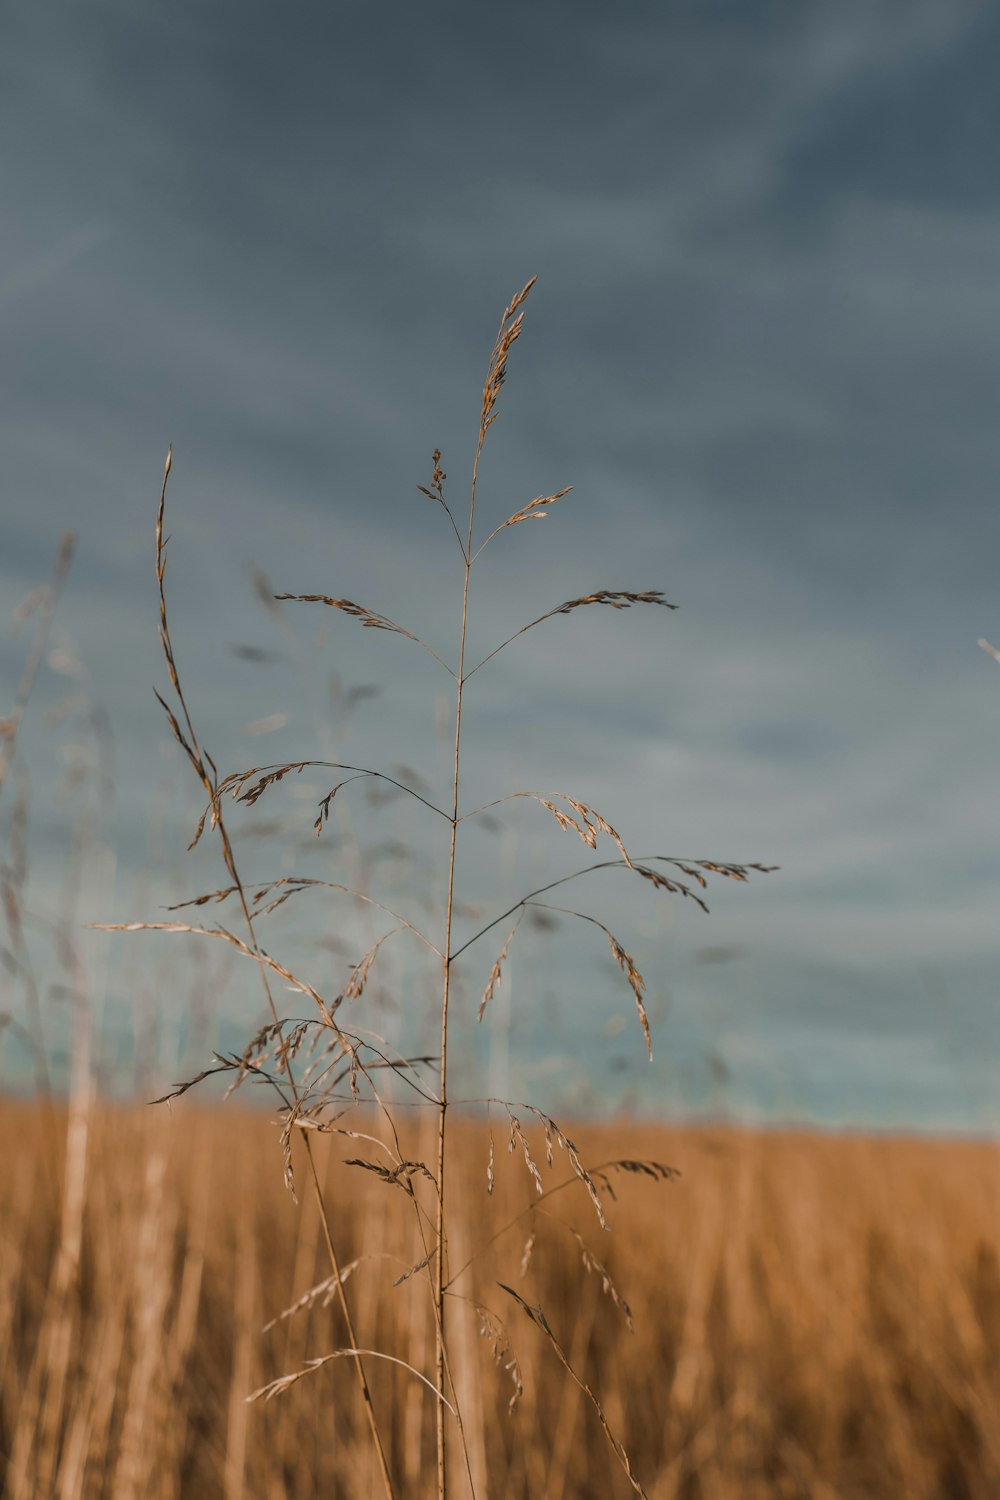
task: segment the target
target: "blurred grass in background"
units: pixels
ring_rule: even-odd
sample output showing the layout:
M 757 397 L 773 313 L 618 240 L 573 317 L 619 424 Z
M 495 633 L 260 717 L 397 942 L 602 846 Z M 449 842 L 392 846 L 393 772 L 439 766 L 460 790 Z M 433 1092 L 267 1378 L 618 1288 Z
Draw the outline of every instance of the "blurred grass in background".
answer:
M 612 1125 L 573 1131 L 588 1165 L 623 1156 L 660 1158 L 684 1173 L 668 1184 L 615 1175 L 617 1235 L 603 1235 L 579 1183 L 560 1195 L 559 1207 L 634 1309 L 634 1333 L 595 1273 L 574 1264 L 581 1247 L 541 1204 L 483 1254 L 454 1292 L 481 1299 L 502 1318 L 511 1344 L 497 1368 L 472 1304 L 456 1301 L 453 1322 L 477 1491 L 507 1497 L 610 1497 L 628 1489 L 590 1408 L 562 1374 L 544 1337 L 496 1286 L 503 1279 L 543 1309 L 575 1365 L 594 1388 L 655 1500 L 753 1497 L 991 1497 L 1000 1492 L 1000 1178 L 996 1145 L 957 1141 Z M 341 1346 L 337 1309 L 321 1300 L 260 1331 L 326 1275 L 315 1209 L 283 1190 L 277 1127 L 249 1110 L 113 1109 L 79 1097 L 70 1110 L 37 1102 L 0 1104 L 0 1477 L 9 1500 L 127 1500 L 369 1496 L 376 1476 L 348 1362 L 329 1363 L 267 1403 L 243 1400 L 263 1383 Z M 369 1252 L 350 1275 L 361 1342 L 423 1367 L 432 1343 L 430 1299 L 421 1277 L 390 1286 L 419 1256 L 404 1195 L 336 1161 L 318 1144 L 345 1260 Z M 520 1156 L 508 1157 L 497 1135 L 497 1190 L 486 1196 L 487 1130 L 470 1119 L 456 1133 L 453 1168 L 463 1181 L 451 1241 L 456 1266 L 535 1197 Z M 401 1368 L 372 1360 L 372 1380 L 403 1494 L 416 1497 L 433 1492 L 434 1397 Z M 519 1360 L 525 1393 L 510 1414 L 511 1359 Z M 537 1233 L 523 1278 L 518 1267 L 531 1230 Z

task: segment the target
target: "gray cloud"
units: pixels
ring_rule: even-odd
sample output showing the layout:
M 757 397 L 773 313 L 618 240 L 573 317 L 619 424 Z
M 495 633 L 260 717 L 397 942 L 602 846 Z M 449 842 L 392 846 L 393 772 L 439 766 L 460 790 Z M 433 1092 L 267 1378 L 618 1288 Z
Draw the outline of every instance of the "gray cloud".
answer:
M 160 788 L 162 731 L 149 686 L 161 682 L 151 581 L 151 521 L 167 442 L 175 443 L 170 593 L 181 670 L 207 740 L 224 766 L 344 744 L 328 678 L 385 684 L 349 721 L 351 757 L 438 769 L 434 664 L 325 611 L 287 606 L 291 636 L 263 613 L 245 574 L 256 563 L 278 589 L 346 593 L 449 646 L 456 605 L 447 531 L 416 491 L 439 444 L 457 505 L 466 479 L 485 358 L 503 300 L 539 272 L 481 481 L 483 524 L 564 483 L 576 486 L 548 521 L 500 537 L 476 580 L 474 645 L 482 651 L 533 615 L 590 588 L 662 588 L 681 609 L 668 619 L 596 610 L 549 622 L 502 654 L 470 693 L 468 795 L 518 783 L 574 789 L 607 812 L 637 846 L 781 863 L 782 873 L 662 921 L 609 882 L 606 897 L 673 998 L 660 1060 L 634 1095 L 637 1102 L 977 1125 L 989 1112 L 962 1069 L 996 1055 L 991 930 L 998 889 L 994 748 L 1000 735 L 1000 679 L 975 640 L 997 634 L 993 311 L 1000 219 L 995 173 L 997 19 L 984 3 L 638 6 L 612 18 L 603 5 L 507 6 L 502 26 L 454 4 L 375 12 L 345 7 L 99 3 L 6 15 L 0 60 L 0 191 L 8 208 L 0 241 L 0 587 L 11 608 L 46 572 L 62 531 L 79 530 L 81 548 L 60 614 L 116 734 L 117 906 L 136 916 L 149 818 L 164 815 L 173 849 L 196 794 Z M 536 863 L 557 875 L 578 852 L 522 808 L 469 851 L 469 896 L 487 903 Z M 40 892 L 51 891 L 75 808 L 49 795 L 63 774 L 47 712 L 62 690 L 50 673 L 24 731 L 35 796 L 33 852 Z M 567 939 L 567 1078 L 596 1090 L 606 1000 L 590 948 Z M 510 1065 L 531 1072 L 542 1038 L 523 1018 Z M 0 640 L 0 669 L 11 696 L 25 629 Z M 420 826 L 388 808 L 375 828 L 421 838 Z M 698 965 L 705 944 L 740 947 L 732 964 Z M 232 655 L 237 642 L 286 656 L 262 667 Z M 213 880 L 208 861 L 153 885 Z M 255 737 L 241 729 L 277 714 L 287 722 Z M 111 959 L 113 985 L 133 960 Z

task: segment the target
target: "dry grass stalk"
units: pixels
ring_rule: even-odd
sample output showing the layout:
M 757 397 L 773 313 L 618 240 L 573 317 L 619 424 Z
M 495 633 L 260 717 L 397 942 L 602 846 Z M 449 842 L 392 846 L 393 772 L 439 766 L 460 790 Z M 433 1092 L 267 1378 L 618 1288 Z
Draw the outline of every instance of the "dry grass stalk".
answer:
M 555 1351 L 560 1362 L 576 1385 L 587 1397 L 596 1412 L 605 1435 L 627 1476 L 632 1489 L 644 1500 L 648 1498 L 633 1469 L 628 1455 L 624 1447 L 612 1431 L 599 1399 L 589 1385 L 577 1374 L 560 1342 L 555 1335 L 540 1304 L 529 1304 L 511 1287 L 500 1282 L 501 1288 L 522 1308 L 532 1322 L 543 1332 Z
M 167 487 L 172 465 L 172 451 L 168 451 L 161 489 L 156 526 L 156 574 L 160 615 L 160 640 L 183 729 L 176 714 L 160 695 L 156 694 L 175 736 L 208 796 L 214 825 L 219 835 L 224 864 L 239 898 L 249 940 L 246 944 L 221 929 L 209 935 L 222 936 L 257 961 L 265 999 L 275 1027 L 280 1025 L 267 970 L 273 969 L 298 987 L 294 977 L 281 965 L 265 956 L 258 945 L 254 923 L 221 810 L 217 770 L 211 756 L 202 751 L 180 683 L 169 627 L 165 588 L 167 545 L 163 530 Z M 314 1199 L 323 1225 L 326 1246 L 351 1349 L 357 1352 L 358 1344 L 330 1223 L 308 1136 L 303 1139 Z M 359 1355 L 355 1363 L 372 1441 L 377 1456 L 383 1487 L 389 1500 L 393 1500 L 394 1488 L 378 1423 L 374 1411 L 363 1359 Z M 298 1091 L 290 1060 L 285 1053 L 279 1061 L 294 1103 L 298 1104 Z M 307 991 L 324 1011 L 319 995 L 308 985 Z M 286 1153 L 285 1177 L 290 1186 L 290 1158 Z M 322 1018 L 332 1029 L 337 1030 L 328 1010 Z
M 434 1391 L 437 1500 L 452 1492 L 449 1450 L 455 1443 L 472 1496 L 485 1463 L 482 1436 L 467 1437 L 462 1392 L 480 1409 L 477 1389 L 451 1368 L 458 1351 L 466 1367 L 471 1339 L 461 1323 L 452 1346 L 450 1323 L 467 1298 L 455 1285 L 511 1226 L 499 1230 L 458 1270 L 449 1265 L 449 1226 L 459 1202 L 448 1178 L 454 1103 L 505 1109 L 510 1126 L 509 1149 L 519 1150 L 534 1186 L 536 1208 L 573 1183 L 583 1186 L 603 1230 L 608 1224 L 601 1191 L 614 1198 L 609 1174 L 615 1169 L 662 1183 L 672 1170 L 631 1158 L 590 1170 L 569 1135 L 535 1105 L 457 1098 L 449 1060 L 455 964 L 468 949 L 510 915 L 516 918 L 487 982 L 479 1008 L 480 1020 L 500 981 L 511 943 L 526 912 L 561 911 L 602 930 L 632 992 L 648 1052 L 653 1044 L 644 999 L 645 981 L 628 949 L 598 917 L 541 901 L 546 892 L 594 871 L 618 868 L 638 875 L 655 890 L 703 901 L 674 871 L 704 890 L 709 874 L 740 881 L 767 867 L 650 855 L 634 861 L 617 829 L 585 799 L 563 792 L 514 791 L 483 807 L 461 810 L 463 703 L 468 683 L 500 650 L 545 621 L 594 605 L 622 611 L 639 604 L 674 609 L 660 591 L 599 590 L 567 600 L 519 629 L 469 670 L 466 665 L 472 573 L 483 550 L 500 532 L 545 516 L 568 489 L 537 496 L 494 528 L 474 551 L 479 464 L 523 320 L 531 279 L 507 305 L 487 364 L 464 535 L 449 504 L 440 450 L 434 449 L 432 481 L 418 490 L 446 513 L 463 556 L 462 606 L 456 629 L 454 668 L 413 631 L 353 600 L 325 593 L 279 593 L 274 600 L 322 604 L 358 620 L 364 628 L 401 636 L 417 644 L 448 671 L 456 686 L 447 803 L 442 808 L 416 788 L 425 785 L 416 773 L 398 766 L 395 777 L 377 768 L 310 759 L 267 765 L 221 776 L 198 740 L 180 683 L 167 617 L 163 523 L 170 456 L 164 473 L 156 529 L 156 571 L 160 610 L 160 637 L 175 701 L 159 702 L 208 799 L 191 845 L 210 828 L 219 838 L 228 883 L 173 907 L 234 903 L 239 909 L 245 934 L 178 921 L 119 924 L 109 930 L 156 931 L 208 938 L 227 945 L 257 966 L 269 1018 L 240 1052 L 218 1053 L 213 1066 L 170 1092 L 173 1099 L 212 1073 L 229 1074 L 231 1092 L 248 1080 L 268 1084 L 278 1094 L 284 1180 L 294 1186 L 293 1140 L 301 1140 L 330 1268 L 268 1325 L 315 1313 L 321 1300 L 336 1300 L 347 1334 L 346 1347 L 301 1361 L 298 1368 L 267 1380 L 249 1399 L 271 1399 L 332 1362 L 347 1359 L 354 1365 L 384 1488 L 391 1496 L 393 1484 L 364 1362 L 375 1358 L 416 1375 Z M 409 796 L 449 825 L 443 920 L 437 941 L 361 886 L 304 876 L 245 882 L 237 868 L 223 810 L 223 798 L 249 808 L 305 767 L 325 767 L 344 774 L 320 801 L 314 829 L 321 833 L 339 791 L 355 779 Z M 364 1254 L 345 1264 L 335 1246 L 311 1142 L 336 1135 L 369 1141 L 376 1155 L 350 1156 L 341 1163 L 380 1187 L 393 1187 L 410 1211 L 416 1244 L 394 1286 L 406 1290 L 419 1275 L 429 1288 L 434 1351 L 431 1379 L 409 1360 L 358 1338 L 344 1283 Z M 460 945 L 454 938 L 454 920 L 466 910 L 455 885 L 459 828 L 466 819 L 517 798 L 533 800 L 596 853 L 600 835 L 612 840 L 619 858 L 597 861 L 525 895 Z M 371 936 L 338 994 L 329 997 L 260 944 L 257 926 L 289 901 L 309 893 L 332 892 L 395 924 Z M 339 1011 L 362 1001 L 386 941 L 402 930 L 414 937 L 440 964 L 439 1050 L 403 1057 L 381 1038 L 340 1024 Z M 633 1491 L 644 1493 L 604 1406 L 558 1342 L 540 1306 L 509 1292 L 546 1336 L 580 1392 L 586 1396 Z M 407 1102 L 434 1112 L 433 1150 L 404 1147 L 392 1090 L 383 1097 L 377 1084 L 384 1077 L 407 1091 Z M 585 1265 L 631 1325 L 631 1310 L 605 1266 L 573 1227 Z M 521 1376 L 496 1315 L 480 1297 L 470 1299 L 520 1392 Z M 522 1117 L 541 1129 L 547 1168 L 564 1152 L 573 1176 L 548 1189 Z M 271 988 L 276 979 L 313 1006 L 309 1019 L 280 1016 Z M 345 1111 L 365 1101 L 377 1107 L 381 1135 L 339 1124 Z M 241 1493 L 246 1480 L 241 1436 L 236 1436 L 227 1473 L 226 1490 Z M 486 1198 L 492 1198 L 497 1177 L 491 1136 Z M 526 1275 L 532 1263 L 533 1227 L 521 1263 Z M 428 1063 L 437 1064 L 436 1084 L 423 1075 Z

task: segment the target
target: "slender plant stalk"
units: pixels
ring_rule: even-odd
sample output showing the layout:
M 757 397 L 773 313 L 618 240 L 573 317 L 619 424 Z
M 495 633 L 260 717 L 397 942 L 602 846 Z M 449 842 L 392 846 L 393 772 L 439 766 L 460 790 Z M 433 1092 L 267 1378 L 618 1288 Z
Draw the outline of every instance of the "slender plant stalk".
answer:
M 472 551 L 479 463 L 487 431 L 495 418 L 495 404 L 506 375 L 507 354 L 520 333 L 521 314 L 514 318 L 537 279 L 533 276 L 505 309 L 488 364 L 471 478 L 468 526 L 463 550 L 464 574 L 458 664 L 456 675 L 456 700 L 451 823 L 444 947 L 441 1015 L 440 1096 L 438 1108 L 437 1191 L 437 1227 L 438 1249 L 435 1280 L 436 1382 L 440 1399 L 436 1404 L 438 1500 L 447 1500 L 447 1449 L 445 1415 L 446 1335 L 445 1294 L 447 1283 L 445 1225 L 446 1151 L 448 1104 L 448 1032 L 451 966 L 451 938 L 454 896 L 459 797 L 462 712 L 465 677 L 464 668 L 471 572 L 476 555 Z
M 505 528 L 542 517 L 568 490 L 537 496 L 497 526 L 474 552 L 478 467 L 506 374 L 508 355 L 519 336 L 531 279 L 507 306 L 488 362 L 471 476 L 467 529 L 464 538 L 445 497 L 440 451 L 434 450 L 431 484 L 417 486 L 428 500 L 443 507 L 462 554 L 464 575 L 455 669 L 409 629 L 350 599 L 317 594 L 278 594 L 276 599 L 323 604 L 355 618 L 366 628 L 389 632 L 419 645 L 446 669 L 456 684 L 451 798 L 448 810 L 431 802 L 406 781 L 369 767 L 309 760 L 255 768 L 222 777 L 199 742 L 180 686 L 167 621 L 164 585 L 166 562 L 163 515 L 171 459 L 168 453 L 157 523 L 157 565 L 161 639 L 178 711 L 160 699 L 174 733 L 209 797 L 192 845 L 199 841 L 210 813 L 231 884 L 180 906 L 238 897 L 247 940 L 222 927 L 206 928 L 176 922 L 123 924 L 125 930 L 168 930 L 223 939 L 256 962 L 271 1020 L 240 1055 L 217 1056 L 218 1064 L 165 1097 L 174 1097 L 213 1073 L 235 1071 L 234 1088 L 246 1077 L 258 1074 L 278 1090 L 285 1118 L 286 1179 L 291 1186 L 291 1136 L 299 1130 L 329 1262 L 332 1282 L 350 1343 L 263 1388 L 247 1399 L 275 1394 L 332 1360 L 352 1356 L 387 1500 L 395 1499 L 363 1356 L 389 1359 L 428 1383 L 420 1370 L 394 1355 L 360 1348 L 343 1280 L 357 1262 L 342 1269 L 312 1149 L 311 1131 L 328 1129 L 387 1151 L 392 1166 L 354 1157 L 347 1162 L 406 1192 L 414 1210 L 422 1258 L 395 1283 L 425 1272 L 433 1317 L 437 1500 L 448 1500 L 450 1438 L 459 1444 L 472 1500 L 476 1489 L 446 1327 L 448 1295 L 471 1263 L 450 1272 L 447 1236 L 447 1154 L 450 1109 L 449 1030 L 452 968 L 470 946 L 515 912 L 519 915 L 492 970 L 479 1010 L 479 1020 L 499 982 L 512 940 L 529 908 L 562 911 L 601 930 L 632 991 L 648 1048 L 652 1045 L 643 995 L 646 983 L 632 957 L 606 925 L 588 912 L 552 906 L 538 898 L 595 869 L 622 868 L 657 889 L 689 898 L 707 911 L 700 894 L 710 874 L 741 882 L 772 867 L 653 854 L 636 863 L 615 829 L 595 808 L 563 791 L 519 791 L 459 813 L 464 686 L 496 653 L 541 623 L 591 605 L 623 610 L 637 604 L 673 608 L 660 591 L 626 592 L 603 589 L 571 599 L 531 621 L 467 671 L 465 667 L 472 570 L 483 550 Z M 321 800 L 314 830 L 323 831 L 336 793 L 350 782 L 372 777 L 410 795 L 447 823 L 450 835 L 443 939 L 440 947 L 390 907 L 356 887 L 291 875 L 245 888 L 221 810 L 225 794 L 251 807 L 268 788 L 314 764 L 349 773 Z M 388 1067 L 401 1078 L 430 1057 L 392 1058 L 390 1044 L 342 1032 L 333 1016 L 342 1001 L 358 999 L 385 940 L 406 928 L 441 961 L 440 1084 L 436 1097 L 411 1080 L 419 1096 L 433 1108 L 436 1127 L 436 1176 L 423 1161 L 407 1160 L 387 1100 L 383 1100 L 370 1070 Z M 496 805 L 529 798 L 595 852 L 600 834 L 616 845 L 619 858 L 599 860 L 530 892 L 464 942 L 453 938 L 459 824 Z M 346 894 L 390 917 L 396 925 L 371 945 L 332 1005 L 259 946 L 255 923 L 292 896 L 319 887 Z M 533 1105 L 502 1100 L 455 1101 L 503 1106 L 510 1120 L 510 1150 L 518 1144 L 542 1200 L 572 1182 L 583 1183 L 603 1229 L 607 1224 L 596 1180 L 557 1123 Z M 645 1495 L 625 1449 L 613 1433 L 596 1392 L 575 1369 L 543 1310 L 498 1281 L 550 1341 L 561 1363 L 589 1400 L 635 1493 Z M 336 1103 L 359 1104 L 358 1076 L 363 1077 L 391 1132 L 391 1142 L 337 1124 L 343 1109 L 327 1120 L 322 1113 Z M 575 1175 L 547 1193 L 518 1113 L 543 1127 L 549 1168 L 555 1146 L 566 1153 Z M 315 1001 L 320 1019 L 297 1022 L 289 1035 L 274 1003 L 270 970 Z M 293 1061 L 310 1027 L 328 1028 L 336 1040 L 296 1078 Z M 666 1182 L 674 1172 L 660 1163 L 625 1159 L 596 1170 L 604 1186 L 610 1168 Z M 502 1321 L 484 1302 L 464 1297 L 478 1310 L 499 1362 L 510 1347 Z M 599 1269 L 610 1295 L 631 1323 L 629 1308 L 573 1228 L 588 1270 Z M 472 1259 L 524 1218 L 523 1213 L 495 1233 Z M 434 1199 L 418 1196 L 420 1180 L 433 1182 Z M 522 1388 L 514 1356 L 506 1367 L 514 1370 L 516 1400 Z M 487 1191 L 494 1185 L 491 1136 Z M 312 1292 L 288 1311 L 309 1304 Z M 446 1410 L 456 1419 L 450 1435 Z M 351 1091 L 336 1091 L 346 1077 Z
M 343 1276 L 309 1134 L 301 1131 L 313 1197 L 319 1214 L 324 1241 L 351 1350 L 356 1356 L 353 1362 L 356 1368 L 367 1420 L 387 1500 L 394 1500 L 394 1489 L 375 1411 L 363 1359 L 343 1281 Z M 253 919 L 242 883 L 237 875 L 230 842 L 220 814 L 218 823 L 227 867 L 238 888 L 239 898 L 272 1020 L 277 1027 L 279 1019 L 266 969 L 257 941 Z M 291 1059 L 282 1045 L 282 1066 L 295 1107 L 300 1104 L 301 1098 Z
M 446 1128 L 448 1105 L 447 1083 L 448 1031 L 451 961 L 450 955 L 454 894 L 458 812 L 464 653 L 467 627 L 469 586 L 471 573 L 470 553 L 475 499 L 475 482 L 474 478 L 465 565 L 456 705 L 453 774 L 453 792 L 444 947 L 440 1058 L 441 1078 L 438 1117 L 437 1168 L 437 1225 L 438 1253 L 436 1259 L 435 1299 L 436 1305 L 436 1383 L 440 1399 L 436 1405 L 438 1486 L 439 1497 L 444 1500 L 447 1484 L 447 1469 L 444 1396 L 446 1335 L 445 1330 L 445 1178 Z
M 262 953 L 257 940 L 255 926 L 223 816 L 214 764 L 202 751 L 180 686 L 167 619 L 164 585 L 166 558 L 163 525 L 166 490 L 172 463 L 172 451 L 168 451 L 161 492 L 157 526 L 157 578 L 160 598 L 161 638 L 171 680 L 184 718 L 187 734 L 185 738 L 173 714 L 167 709 L 174 732 L 203 783 L 210 800 L 227 870 L 237 892 L 249 939 L 249 945 L 257 962 L 267 1005 L 276 1028 L 281 1027 Z M 303 1131 L 303 1141 L 311 1188 L 319 1216 L 325 1245 L 350 1346 L 355 1356 L 352 1362 L 356 1369 L 367 1420 L 387 1500 L 395 1500 L 394 1490 L 358 1339 L 344 1285 L 340 1262 L 309 1136 Z M 291 1059 L 282 1043 L 279 1059 L 295 1106 L 299 1106 L 301 1098 Z

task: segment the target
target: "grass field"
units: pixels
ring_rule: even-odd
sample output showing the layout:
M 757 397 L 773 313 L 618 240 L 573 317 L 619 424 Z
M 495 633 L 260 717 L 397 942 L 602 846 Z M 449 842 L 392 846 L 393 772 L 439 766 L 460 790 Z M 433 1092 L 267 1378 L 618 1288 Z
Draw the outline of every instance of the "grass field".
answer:
M 605 1235 L 579 1183 L 554 1196 L 488 1248 L 455 1284 L 453 1339 L 476 1494 L 497 1497 L 609 1497 L 630 1492 L 590 1406 L 561 1370 L 550 1344 L 497 1282 L 541 1307 L 575 1367 L 593 1387 L 651 1497 L 719 1497 L 996 1497 L 1000 1481 L 1000 1150 L 973 1143 L 619 1125 L 573 1131 L 588 1165 L 623 1156 L 655 1158 L 683 1171 L 662 1184 L 618 1172 Z M 0 1474 L 9 1500 L 303 1499 L 370 1496 L 378 1483 L 348 1361 L 334 1360 L 268 1401 L 244 1401 L 261 1384 L 340 1347 L 339 1312 L 322 1299 L 261 1330 L 326 1275 L 315 1212 L 305 1195 L 299 1207 L 283 1187 L 278 1132 L 264 1117 L 238 1110 L 86 1108 L 73 1115 L 7 1101 L 0 1119 Z M 350 1277 L 360 1341 L 424 1368 L 433 1337 L 426 1279 L 393 1283 L 420 1255 L 405 1195 L 337 1161 L 319 1140 L 320 1156 L 345 1260 L 369 1252 Z M 454 1135 L 454 1165 L 462 1207 L 451 1230 L 451 1272 L 536 1195 L 520 1154 L 509 1158 L 498 1126 L 495 1192 L 488 1198 L 486 1127 L 468 1121 Z M 371 1359 L 370 1377 L 402 1495 L 434 1493 L 434 1396 L 401 1367 Z M 503 1320 L 511 1346 L 496 1365 L 475 1307 L 457 1296 L 480 1298 Z M 634 1333 L 597 1267 L 585 1268 L 583 1242 L 633 1309 Z M 510 1413 L 512 1358 L 519 1363 L 524 1395 Z M 520 1265 L 530 1233 L 536 1233 L 524 1275 Z

